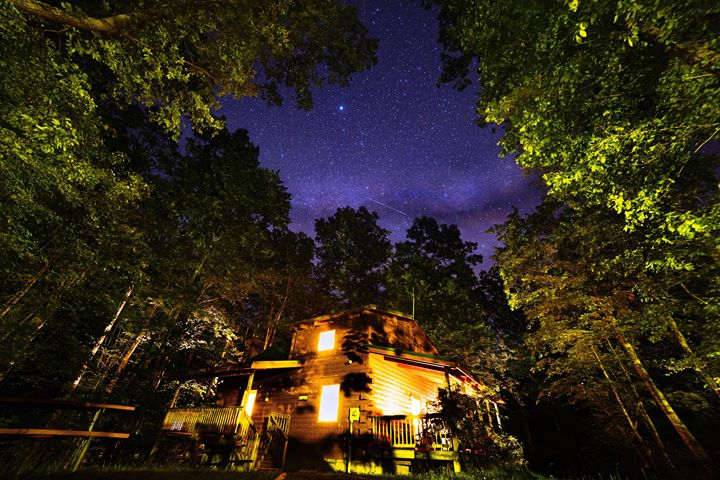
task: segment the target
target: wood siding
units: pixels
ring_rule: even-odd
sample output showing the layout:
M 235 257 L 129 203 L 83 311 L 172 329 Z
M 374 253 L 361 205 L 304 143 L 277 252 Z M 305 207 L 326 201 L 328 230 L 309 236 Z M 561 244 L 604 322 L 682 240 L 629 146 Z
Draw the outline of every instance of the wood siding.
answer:
M 302 361 L 302 367 L 295 369 L 255 370 L 252 387 L 257 393 L 251 418 L 258 431 L 262 431 L 270 414 L 275 412 L 290 415 L 289 442 L 287 468 L 327 469 L 326 459 L 344 460 L 345 436 L 350 426 L 348 416 L 350 408 L 360 408 L 360 420 L 353 424 L 353 437 L 373 438 L 373 416 L 401 414 L 410 414 L 410 396 L 422 401 L 423 412 L 427 410 L 425 403 L 436 400 L 438 387 L 446 387 L 446 376 L 442 370 L 418 367 L 386 359 L 386 355 L 367 352 L 366 346 L 371 344 L 434 355 L 438 353 L 428 338 L 412 319 L 391 313 L 365 309 L 358 311 L 318 318 L 298 325 L 293 340 L 290 359 Z M 338 422 L 318 422 L 322 386 L 340 384 Z M 247 376 L 226 378 L 219 383 L 220 404 L 224 406 L 240 405 L 247 382 Z M 335 329 L 335 345 L 332 350 L 317 352 L 319 333 Z
M 438 399 L 438 388 L 447 388 L 447 382 L 444 372 L 405 364 L 386 359 L 384 355 L 372 353 L 369 356 L 369 363 L 372 373 L 372 395 L 376 415 L 407 415 L 411 413 L 411 397 L 420 400 L 422 414 L 432 410 L 431 403 Z M 451 383 L 458 382 L 451 378 Z
M 402 350 L 438 355 L 438 351 L 427 336 L 413 319 L 397 314 L 370 309 L 362 310 L 321 317 L 299 324 L 294 337 L 291 358 L 296 359 L 303 359 L 307 354 L 316 354 L 319 333 L 330 330 L 336 330 L 336 347 L 340 347 L 346 354 L 360 347 L 370 344 L 395 348 Z

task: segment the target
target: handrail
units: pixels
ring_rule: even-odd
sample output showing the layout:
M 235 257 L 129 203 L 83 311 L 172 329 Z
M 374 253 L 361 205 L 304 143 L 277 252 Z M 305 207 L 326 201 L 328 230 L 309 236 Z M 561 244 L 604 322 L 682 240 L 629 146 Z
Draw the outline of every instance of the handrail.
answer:
M 270 417 L 270 421 L 271 421 L 275 424 L 276 428 L 272 431 L 279 433 L 283 438 L 288 439 L 289 437 L 280 427 L 280 426 L 275 419 L 271 418 Z
M 372 423 L 373 443 L 377 446 L 404 449 L 443 451 L 454 451 L 452 433 L 443 419 L 435 415 L 426 415 L 421 417 L 403 416 L 372 416 Z
M 284 469 L 286 459 L 287 449 L 289 438 L 290 415 L 273 412 L 268 416 L 266 430 L 268 449 L 269 454 L 277 460 L 280 464 L 280 468 Z
M 77 401 L 54 399 L 44 399 L 21 397 L 0 397 L 0 404 L 5 405 L 11 405 L 17 408 L 32 408 L 45 407 L 49 409 L 70 409 L 77 410 L 81 409 L 94 410 L 101 409 L 106 410 L 129 411 L 135 411 L 137 407 L 133 406 Z
M 50 429 L 24 428 L 0 428 L 0 436 L 35 438 L 53 437 L 57 436 L 62 437 L 64 436 L 75 437 L 129 439 L 130 433 L 92 431 L 80 430 Z
M 166 415 L 161 429 L 167 433 L 192 434 L 199 434 L 234 435 L 236 442 L 236 456 L 232 461 L 248 462 L 252 470 L 257 459 L 260 438 L 251 418 L 246 412 L 244 407 L 213 407 L 209 408 L 171 408 Z
M 170 432 L 185 433 L 202 433 L 235 434 L 245 437 L 252 426 L 252 421 L 242 407 L 218 407 L 216 408 L 185 408 L 181 409 L 173 408 L 168 411 L 163 422 L 162 430 Z

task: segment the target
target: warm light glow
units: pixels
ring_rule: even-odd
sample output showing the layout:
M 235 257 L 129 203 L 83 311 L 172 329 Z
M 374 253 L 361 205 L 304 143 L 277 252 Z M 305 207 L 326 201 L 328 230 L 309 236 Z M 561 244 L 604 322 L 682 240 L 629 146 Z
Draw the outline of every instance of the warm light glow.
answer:
M 318 348 L 318 352 L 330 350 L 334 350 L 335 340 L 335 330 L 331 330 L 329 331 L 321 332 L 319 335 Z
M 246 412 L 248 416 L 252 416 L 252 413 L 257 394 L 257 390 L 253 390 L 248 393 L 246 401 L 245 412 Z
M 411 401 L 411 407 L 410 405 L 411 415 L 416 416 L 420 415 L 421 407 L 421 400 L 416 398 L 412 396 L 410 397 Z
M 373 374 L 373 385 L 372 398 L 376 409 L 384 415 L 406 415 L 411 413 L 412 407 L 410 396 L 411 395 L 419 400 L 421 412 L 428 407 L 427 402 L 433 402 L 437 397 L 438 388 L 446 388 L 445 374 L 441 371 L 433 371 L 419 367 L 410 366 L 386 360 L 380 355 L 372 353 L 369 356 L 369 366 Z
M 340 387 L 339 383 L 334 385 L 327 385 L 322 387 L 321 392 L 319 415 L 318 422 L 336 422 L 338 417 L 339 403 L 339 395 Z

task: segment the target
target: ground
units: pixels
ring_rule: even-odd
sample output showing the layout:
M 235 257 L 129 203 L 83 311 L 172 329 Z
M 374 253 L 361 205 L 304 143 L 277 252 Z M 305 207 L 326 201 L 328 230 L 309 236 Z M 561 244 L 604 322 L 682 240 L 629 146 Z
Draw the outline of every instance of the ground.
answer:
M 447 474 L 427 474 L 415 476 L 364 476 L 333 473 L 297 472 L 282 474 L 275 472 L 238 472 L 195 470 L 162 471 L 158 470 L 90 470 L 73 473 L 57 474 L 27 478 L 31 480 L 374 480 L 467 480 L 547 480 L 547 478 L 527 471 L 519 470 L 490 469 L 472 473 L 465 473 L 457 475 Z

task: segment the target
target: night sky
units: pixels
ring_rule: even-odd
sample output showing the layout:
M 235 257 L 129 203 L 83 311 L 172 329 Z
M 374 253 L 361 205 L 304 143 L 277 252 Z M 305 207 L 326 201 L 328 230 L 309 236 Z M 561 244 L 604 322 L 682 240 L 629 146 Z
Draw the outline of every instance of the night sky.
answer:
M 464 239 L 478 243 L 478 251 L 485 259 L 486 268 L 497 240 L 485 230 L 504 220 L 514 205 L 526 213 L 539 203 L 542 195 L 536 180 L 525 176 L 511 158 L 498 158 L 500 132 L 493 133 L 491 128 L 481 129 L 474 124 L 477 85 L 458 93 L 449 86 L 436 87 L 440 66 L 435 12 L 422 9 L 418 0 L 359 0 L 354 2 L 364 23 L 379 42 L 378 63 L 373 69 L 354 75 L 350 87 L 326 87 L 316 91 L 314 108 L 309 112 L 298 110 L 290 99 L 281 107 L 269 107 L 260 99 L 225 100 L 220 114 L 226 115 L 229 129 L 246 128 L 253 142 L 260 147 L 262 166 L 277 170 L 292 196 L 291 228 L 313 235 L 315 219 L 332 215 L 338 207 L 363 205 L 380 215 L 380 224 L 392 232 L 391 240 L 400 241 L 416 216 L 430 215 L 441 222 L 458 224 Z

